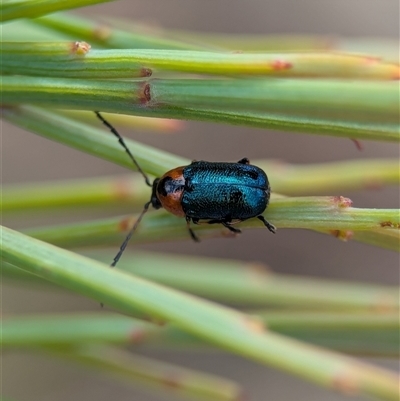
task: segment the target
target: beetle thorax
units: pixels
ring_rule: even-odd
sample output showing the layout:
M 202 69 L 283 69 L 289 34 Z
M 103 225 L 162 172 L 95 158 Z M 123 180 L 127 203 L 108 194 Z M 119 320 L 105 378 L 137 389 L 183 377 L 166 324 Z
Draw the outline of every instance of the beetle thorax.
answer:
M 155 190 L 155 194 L 160 204 L 168 211 L 173 214 L 182 217 L 186 216 L 182 208 L 181 202 L 184 190 L 185 190 L 185 179 L 183 175 L 183 168 L 178 168 L 168 172 L 161 177 L 157 183 Z

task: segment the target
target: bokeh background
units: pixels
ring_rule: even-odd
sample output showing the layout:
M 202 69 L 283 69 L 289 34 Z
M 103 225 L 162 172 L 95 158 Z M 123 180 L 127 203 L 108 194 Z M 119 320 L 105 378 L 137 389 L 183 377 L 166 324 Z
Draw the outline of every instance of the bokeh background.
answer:
M 374 0 L 355 1 L 339 0 L 334 2 L 304 0 L 300 2 L 285 0 L 253 1 L 226 0 L 212 1 L 168 0 L 125 0 L 79 10 L 82 15 L 95 17 L 101 15 L 123 18 L 165 28 L 213 32 L 245 34 L 283 34 L 292 33 L 329 35 L 332 39 L 365 37 L 399 39 L 399 2 L 395 1 L 378 2 Z M 145 250 L 260 261 L 277 272 L 346 280 L 390 284 L 399 283 L 399 254 L 354 242 L 345 243 L 328 236 L 302 230 L 280 230 L 274 237 L 265 230 L 247 230 L 238 239 L 214 239 L 195 244 L 190 241 L 141 246 Z M 309 163 L 362 158 L 399 157 L 398 145 L 363 141 L 364 149 L 361 153 L 350 140 L 196 122 L 187 122 L 182 130 L 175 134 L 160 134 L 120 129 L 123 134 L 187 158 L 221 161 L 236 161 L 245 156 L 251 159 L 279 159 L 292 163 Z M 121 400 L 160 401 L 167 398 L 137 389 L 68 363 L 38 355 L 21 352 L 10 352 L 2 356 L 2 392 L 22 401 L 79 400 Z M 122 168 L 36 136 L 2 122 L 1 127 L 1 154 L 2 180 L 4 184 L 127 173 Z M 151 351 L 141 350 L 145 354 L 233 379 L 242 384 L 252 401 L 292 399 L 340 401 L 348 397 L 329 392 L 236 356 L 214 351 Z M 2 286 L 2 314 L 98 310 L 97 303 L 72 294 L 43 291 L 3 281 Z M 331 194 L 349 196 L 357 207 L 398 208 L 399 204 L 398 186 L 360 191 Z M 67 221 L 64 216 L 52 212 L 51 216 L 41 214 L 29 219 L 3 218 L 3 224 L 16 228 Z M 100 214 L 79 211 L 74 217 L 78 222 L 94 216 L 106 217 Z M 397 369 L 398 361 L 377 360 L 374 362 Z

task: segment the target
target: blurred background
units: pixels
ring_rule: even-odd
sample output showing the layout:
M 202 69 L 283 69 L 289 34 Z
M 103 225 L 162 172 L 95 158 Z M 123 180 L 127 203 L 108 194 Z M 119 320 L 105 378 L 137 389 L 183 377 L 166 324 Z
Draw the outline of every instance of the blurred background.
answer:
M 104 16 L 119 18 L 170 29 L 242 34 L 318 34 L 331 37 L 332 41 L 344 38 L 386 38 L 397 40 L 399 35 L 399 3 L 395 1 L 378 2 L 374 0 L 329 2 L 304 0 L 300 2 L 271 0 L 267 2 L 259 0 L 247 1 L 232 0 L 206 1 L 163 0 L 131 1 L 125 0 L 78 10 L 82 15 L 91 17 Z M 276 272 L 313 276 L 352 281 L 392 284 L 399 283 L 399 254 L 354 242 L 341 242 L 332 237 L 303 230 L 280 230 L 274 237 L 265 230 L 246 230 L 239 238 L 206 240 L 197 245 L 190 241 L 140 246 L 144 250 L 260 261 Z M 134 139 L 188 158 L 215 161 L 236 161 L 244 157 L 252 159 L 278 159 L 292 163 L 314 163 L 364 158 L 399 157 L 398 144 L 363 141 L 364 150 L 360 152 L 350 140 L 196 122 L 186 122 L 182 130 L 172 134 L 161 134 L 120 129 L 121 133 Z M 3 355 L 2 371 L 3 391 L 18 400 L 42 401 L 79 399 L 160 401 L 167 398 L 123 385 L 103 376 L 54 359 L 22 352 L 11 352 Z M 2 122 L 2 148 L 1 155 L 3 184 L 98 176 L 128 172 L 122 168 L 41 138 Z M 243 385 L 252 401 L 261 401 L 267 399 L 327 400 L 337 401 L 347 399 L 239 357 L 212 351 L 186 352 L 182 350 L 150 352 L 143 350 L 145 354 L 232 379 Z M 2 286 L 2 314 L 94 310 L 99 311 L 98 303 L 71 294 L 39 290 L 4 282 Z M 398 186 L 361 191 L 330 194 L 350 197 L 356 207 L 398 208 L 399 204 Z M 3 224 L 15 228 L 63 222 L 63 216 L 53 214 L 49 216 L 42 214 L 30 219 L 3 218 Z M 80 221 L 93 217 L 107 217 L 102 214 L 87 215 L 87 211 L 76 213 L 75 220 Z M 397 369 L 397 361 L 378 360 L 377 363 Z

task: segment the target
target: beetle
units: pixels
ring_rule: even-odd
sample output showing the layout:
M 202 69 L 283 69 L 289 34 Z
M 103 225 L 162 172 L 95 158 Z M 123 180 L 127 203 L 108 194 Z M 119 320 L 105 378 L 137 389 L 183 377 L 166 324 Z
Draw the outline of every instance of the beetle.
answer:
M 99 112 L 95 111 L 96 115 L 110 130 L 116 137 L 144 178 L 146 184 L 152 188 L 150 200 L 145 204 L 143 210 L 134 224 L 111 265 L 112 267 L 116 265 L 143 216 L 148 210 L 150 205 L 155 209 L 163 208 L 174 215 L 185 218 L 189 234 L 194 241 L 199 242 L 198 238 L 191 227 L 190 223 L 198 224 L 203 219 L 209 224 L 221 224 L 232 232 L 240 234 L 240 230 L 231 225 L 255 217 L 263 222 L 270 232 L 275 233 L 276 227 L 267 221 L 262 214 L 268 206 L 270 195 L 270 186 L 266 173 L 260 168 L 250 164 L 249 159 L 244 158 L 235 163 L 229 162 L 219 162 L 193 161 L 190 165 L 177 167 L 167 172 L 162 176 L 151 183 L 148 177 L 141 168 L 118 132 Z

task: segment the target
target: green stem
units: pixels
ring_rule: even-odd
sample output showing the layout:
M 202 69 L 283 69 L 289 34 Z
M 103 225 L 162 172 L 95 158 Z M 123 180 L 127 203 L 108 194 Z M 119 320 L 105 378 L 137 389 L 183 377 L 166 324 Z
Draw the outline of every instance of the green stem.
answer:
M 132 176 L 91 178 L 89 179 L 78 179 L 37 183 L 8 185 L 3 188 L 2 199 L 2 212 L 16 212 L 38 210 L 44 210 L 48 211 L 52 208 L 75 209 L 79 207 L 89 207 L 115 205 L 119 206 L 142 207 L 149 197 L 148 188 L 144 183 L 141 176 Z
M 60 285 L 100 301 L 122 312 L 129 314 L 133 309 L 138 308 L 156 318 L 162 318 L 171 322 L 181 329 L 223 348 L 306 379 L 316 384 L 340 391 L 370 395 L 386 400 L 398 400 L 398 376 L 392 372 L 287 338 L 263 329 L 259 321 L 249 316 L 225 307 L 134 277 L 105 265 L 28 237 L 3 227 L 1 244 L 2 258 L 6 261 Z
M 124 128 L 135 129 L 142 131 L 156 133 L 175 133 L 182 130 L 185 125 L 183 121 L 159 118 L 152 118 L 122 114 L 101 113 L 106 120 L 113 120 L 113 125 L 119 128 L 124 127 Z M 93 118 L 93 111 L 77 110 L 51 110 L 55 113 L 58 113 L 63 116 L 66 116 L 74 120 L 78 120 L 87 124 L 98 127 L 98 120 Z
M 300 197 L 298 198 L 273 198 L 271 203 L 264 215 L 266 219 L 278 227 L 278 236 L 281 228 L 301 228 L 327 232 L 338 238 L 346 240 L 351 238 L 352 231 L 381 229 L 388 230 L 394 229 L 399 234 L 400 218 L 398 209 L 361 209 L 341 206 L 341 197 Z M 26 230 L 27 233 L 44 241 L 52 243 L 65 247 L 97 245 L 120 243 L 126 235 L 136 220 L 137 216 L 131 216 L 123 218 L 113 218 L 83 223 L 77 223 L 60 226 L 39 228 Z M 154 213 L 149 213 L 141 223 L 141 227 L 132 238 L 132 242 L 152 242 L 185 239 L 189 239 L 187 229 L 182 219 L 176 217 L 165 211 L 158 211 Z M 200 224 L 194 229 L 201 239 L 213 237 L 232 236 L 226 229 L 217 225 Z M 265 229 L 258 219 L 250 219 L 240 223 L 240 228 L 254 228 Z M 262 235 L 269 235 L 265 231 Z
M 82 78 L 96 79 L 97 78 L 123 78 L 146 77 L 150 76 L 152 72 L 149 68 L 145 68 L 143 63 L 119 50 L 118 51 L 104 50 L 91 50 L 89 43 L 76 41 L 70 42 L 2 42 L 2 56 L 1 73 L 3 74 L 59 77 Z
M 265 170 L 275 192 L 287 195 L 305 195 L 314 193 L 328 193 L 333 191 L 338 192 L 346 190 L 371 189 L 375 189 L 383 187 L 386 185 L 399 185 L 400 179 L 400 171 L 398 159 L 390 159 L 365 159 L 309 164 L 291 164 L 280 161 L 275 161 L 255 160 L 251 162 Z
M 151 49 L 180 49 L 184 50 L 197 49 L 203 49 L 204 46 L 197 45 L 190 41 L 185 42 L 181 40 L 183 36 L 178 40 L 166 39 L 163 34 L 151 34 L 135 33 L 114 28 L 110 28 L 110 26 L 74 15 L 62 14 L 47 16 L 35 20 L 35 23 L 48 28 L 51 28 L 57 32 L 61 32 L 67 34 L 72 38 L 79 38 L 98 45 L 114 49 L 120 48 Z
M 111 1 L 114 0 L 9 0 L 0 2 L 0 21 L 3 22 L 21 18 L 35 18 L 40 16 L 58 11 L 77 8 Z
M 204 82 L 204 87 L 197 88 L 202 81 L 193 81 L 193 96 L 183 92 L 190 89 L 189 82 L 176 81 L 177 87 L 171 86 L 172 81 L 128 82 L 81 80 L 4 76 L 3 81 L 3 104 L 17 104 L 27 102 L 61 108 L 96 110 L 147 116 L 201 120 L 295 131 L 356 138 L 399 141 L 399 125 L 393 119 L 397 118 L 397 86 L 387 83 L 370 83 L 359 94 L 372 89 L 370 95 L 364 94 L 364 99 L 349 106 L 349 118 L 356 118 L 356 121 L 324 117 L 320 114 L 335 114 L 337 107 L 343 108 L 343 103 L 330 102 L 328 91 L 324 95 L 326 102 L 324 107 L 322 95 L 310 91 L 310 97 L 302 103 L 300 91 L 291 92 L 287 80 L 277 80 L 263 81 L 264 88 L 269 82 L 277 91 L 275 100 L 272 92 L 259 91 L 261 87 L 254 86 L 256 81 L 234 81 L 236 86 L 241 87 L 244 91 L 232 92 L 232 87 L 224 94 L 223 88 L 226 83 L 221 81 L 220 92 L 216 91 L 218 81 Z M 21 107 L 2 110 L 4 117 L 18 124 L 18 120 L 33 119 L 44 121 L 52 115 L 48 112 L 42 112 L 34 108 Z M 275 112 L 248 111 L 252 107 L 266 107 L 267 101 Z M 302 83 L 305 94 L 309 89 L 303 79 Z M 204 104 L 214 104 L 214 108 L 204 108 Z M 349 92 L 353 83 L 344 84 Z M 373 91 L 381 87 L 381 96 Z M 231 107 L 235 110 L 223 110 L 222 107 Z M 381 106 L 375 107 L 374 102 L 380 102 Z M 364 121 L 367 114 L 370 121 Z M 280 88 L 278 83 L 285 83 Z M 279 114 L 278 109 L 285 112 Z M 253 82 L 250 88 L 248 82 Z M 251 87 L 255 90 L 253 94 Z
M 17 108 L 3 108 L 3 118 L 17 124 L 40 135 L 88 153 L 105 159 L 130 169 L 135 169 L 134 165 L 114 136 L 98 122 L 99 129 L 85 124 L 42 109 L 29 106 L 22 106 Z M 135 157 L 143 170 L 152 175 L 159 176 L 178 165 L 186 165 L 188 160 L 159 150 L 125 138 L 126 145 L 134 153 Z M 94 122 L 97 120 L 93 113 Z
M 241 262 L 233 260 L 179 256 L 173 256 L 166 254 L 157 254 L 126 250 L 124 256 L 118 264 L 118 269 L 157 283 L 220 302 L 251 307 L 266 305 L 280 307 L 301 309 L 334 310 L 398 311 L 400 304 L 398 293 L 399 289 L 395 286 L 382 286 L 363 283 L 358 284 L 330 281 L 314 278 L 306 278 L 299 276 L 274 273 L 260 263 Z M 13 266 L 3 263 L 2 271 L 3 277 L 34 283 L 36 277 L 29 274 Z M 97 249 L 92 251 L 84 250 L 83 255 L 108 264 L 115 257 L 116 250 L 107 250 Z
M 44 102 L 46 104 L 65 108 L 72 107 L 78 108 L 91 104 L 89 109 L 100 110 L 105 101 L 115 102 L 109 108 L 122 104 L 123 108 L 115 111 L 131 110 L 138 106 L 157 110 L 160 105 L 181 108 L 210 108 L 223 111 L 253 111 L 279 113 L 312 119 L 337 117 L 340 110 L 340 120 L 362 121 L 398 123 L 398 84 L 391 82 L 372 82 L 319 80 L 271 79 L 201 80 L 193 79 L 159 80 L 135 82 L 103 81 L 94 81 L 62 79 L 6 76 L 3 80 L 3 103 L 7 104 Z
M 398 209 L 379 209 L 355 208 L 350 206 L 352 202 L 349 198 L 340 197 L 299 197 L 275 199 L 270 205 L 267 213 L 268 219 L 279 222 L 279 227 L 337 230 L 362 230 L 377 229 L 383 227 L 400 228 L 400 217 Z M 253 220 L 251 226 L 257 226 Z
M 344 119 L 357 119 L 361 114 L 364 121 L 373 121 L 374 114 L 378 122 L 382 116 L 386 117 L 385 121 L 398 122 L 398 108 L 399 104 L 397 83 L 389 82 L 370 82 L 335 80 L 257 79 L 215 80 L 158 80 L 150 83 L 150 105 L 167 104 L 178 107 L 197 107 L 214 108 L 218 110 L 274 112 L 288 115 L 308 117 L 312 119 L 317 117 L 330 118 L 334 116 Z
M 141 176 L 125 175 L 105 177 L 76 179 L 25 184 L 3 185 L 2 200 L 2 212 L 18 212 L 22 210 L 48 210 L 52 208 L 76 208 L 82 206 L 121 206 L 140 207 L 148 200 L 149 194 Z M 350 161 L 303 165 L 298 165 L 275 161 L 256 160 L 251 162 L 265 170 L 274 189 L 277 193 L 295 195 L 301 195 L 310 193 L 374 188 L 389 185 L 397 185 L 400 179 L 399 163 L 397 159 L 362 159 Z
M 178 395 L 190 400 L 215 401 L 239 401 L 242 397 L 242 389 L 233 382 L 213 375 L 200 372 L 135 354 L 115 347 L 103 345 L 86 344 L 65 349 L 55 349 L 47 347 L 43 349 L 53 355 L 100 371 L 117 377 L 134 385 L 139 384 L 150 390 L 169 394 L 174 397 Z
M 400 253 L 400 233 L 399 229 L 393 228 L 380 228 L 375 230 L 367 231 L 356 231 L 351 234 L 351 239 L 371 245 L 382 247 L 382 248 L 395 251 Z
M 150 49 L 122 49 L 102 50 L 92 49 L 84 42 L 2 42 L 2 60 L 1 69 L 3 74 L 12 74 L 87 78 L 107 78 L 149 76 L 152 69 L 185 73 L 239 76 L 254 76 L 273 75 L 278 77 L 347 78 L 392 80 L 399 75 L 399 66 L 395 64 L 371 63 L 369 58 L 351 55 L 327 53 L 302 53 L 298 54 L 254 53 L 248 54 L 217 52 Z
M 166 347 L 177 346 L 189 346 L 204 345 L 204 343 L 172 326 L 164 327 L 157 327 L 152 324 L 120 315 L 105 313 L 82 313 L 80 314 L 45 315 L 8 317 L 4 319 L 2 333 L 3 338 L 2 344 L 5 349 L 10 348 L 63 347 L 80 345 L 84 343 L 97 344 L 101 343 L 114 344 L 134 344 Z M 399 327 L 398 312 L 364 312 L 358 311 L 338 313 L 334 311 L 316 312 L 283 311 L 270 312 L 250 311 L 254 315 L 260 317 L 270 330 L 312 343 L 322 344 L 335 349 L 367 355 L 375 354 L 379 355 L 394 356 L 398 355 L 398 333 Z

